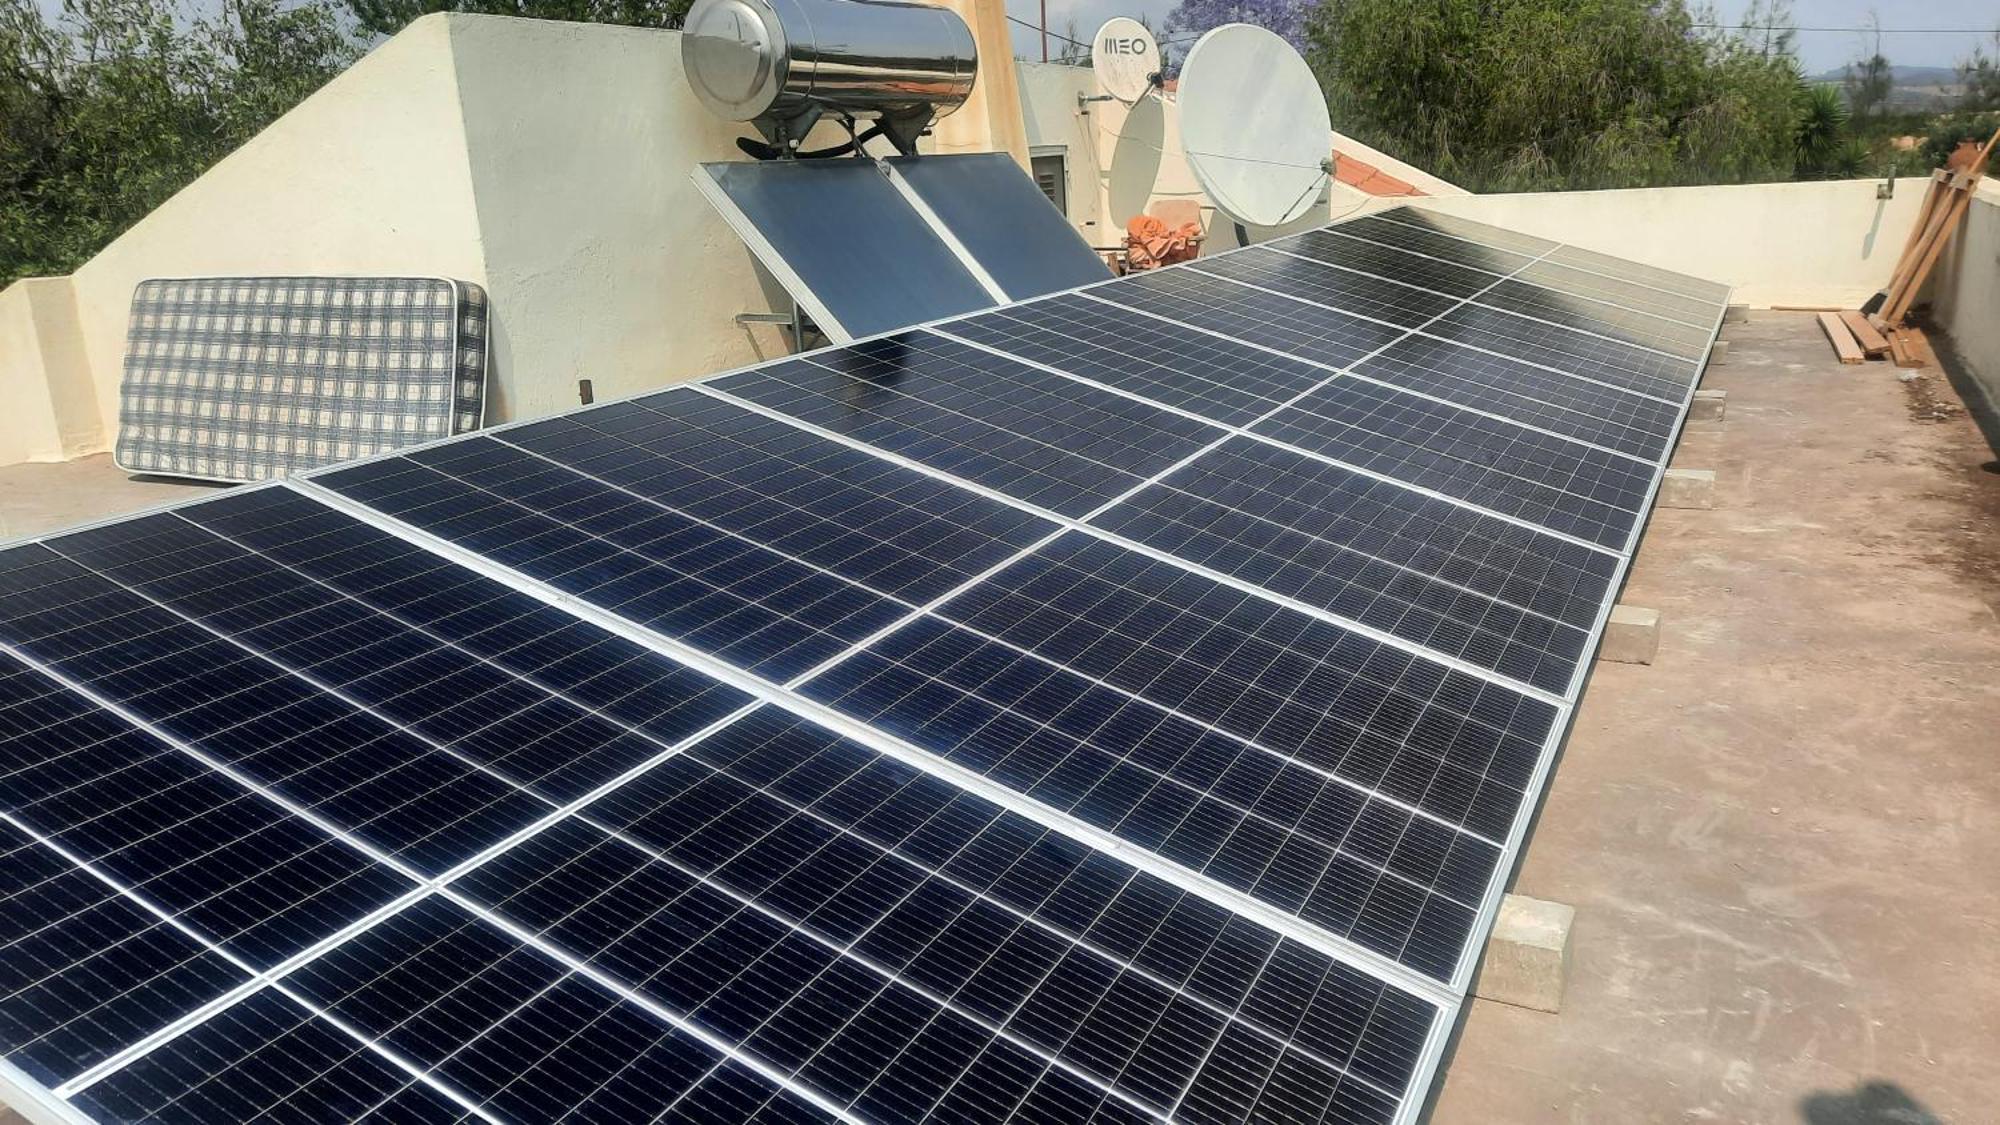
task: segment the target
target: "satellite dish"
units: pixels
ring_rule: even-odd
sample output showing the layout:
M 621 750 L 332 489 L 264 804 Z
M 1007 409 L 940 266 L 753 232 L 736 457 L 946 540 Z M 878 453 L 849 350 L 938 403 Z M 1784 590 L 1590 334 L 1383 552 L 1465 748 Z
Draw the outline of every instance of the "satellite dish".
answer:
M 1180 72 L 1178 103 L 1183 148 L 1197 183 L 1219 210 L 1239 224 L 1269 227 L 1281 226 L 1304 215 L 1323 192 L 1330 175 L 1332 129 L 1326 99 L 1306 61 L 1281 37 L 1263 28 L 1239 23 L 1218 27 L 1203 35 L 1186 57 Z
M 1106 94 L 1129 105 L 1137 103 L 1154 85 L 1162 66 L 1159 47 L 1152 34 L 1143 24 L 1130 18 L 1116 17 L 1102 24 L 1093 40 L 1091 62 L 1100 88 Z

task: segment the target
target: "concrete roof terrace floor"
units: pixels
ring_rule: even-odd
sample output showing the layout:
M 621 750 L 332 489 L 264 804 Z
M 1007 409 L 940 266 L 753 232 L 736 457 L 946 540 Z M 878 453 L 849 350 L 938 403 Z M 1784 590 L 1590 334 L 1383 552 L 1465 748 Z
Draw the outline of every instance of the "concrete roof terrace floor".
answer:
M 1674 464 L 1717 471 L 1717 508 L 1656 512 L 1623 600 L 1663 612 L 1661 648 L 1653 666 L 1598 666 L 1514 889 L 1576 907 L 1570 987 L 1558 1016 L 1475 1001 L 1435 1106 L 1434 1122 L 1802 1122 L 1813 1125 L 1985 1120 L 2000 1099 L 2000 822 L 2000 476 L 1981 468 L 1994 457 L 1935 367 L 1908 385 L 1885 363 L 1840 367 L 1810 314 L 1759 313 L 1725 330 L 1733 352 L 1703 383 L 1730 392 L 1725 423 L 1686 434 Z M 0 469 L 0 537 L 22 536 L 213 491 L 213 487 L 131 479 L 101 458 Z
M 1660 650 L 1653 666 L 1598 664 L 1513 889 L 1576 907 L 1568 991 L 1558 1016 L 1474 1001 L 1435 1108 L 1434 1122 L 1801 1122 L 1822 1125 L 1990 1120 L 2000 1100 L 2000 627 L 2000 485 L 1988 446 L 1936 366 L 1908 384 L 1886 362 L 1841 367 L 1810 313 L 1759 313 L 1724 330 L 1733 354 L 1702 383 L 1729 392 L 1724 423 L 1685 434 L 1673 465 L 1716 471 L 1716 508 L 1655 512 L 1622 601 L 1662 612 Z

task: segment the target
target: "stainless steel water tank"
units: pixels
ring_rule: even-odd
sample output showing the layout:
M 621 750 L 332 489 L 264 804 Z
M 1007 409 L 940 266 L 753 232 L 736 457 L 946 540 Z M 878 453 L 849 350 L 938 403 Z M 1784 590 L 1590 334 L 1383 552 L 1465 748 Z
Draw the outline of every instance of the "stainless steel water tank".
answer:
M 951 112 L 969 96 L 976 76 L 976 44 L 966 24 L 950 9 L 890 0 L 696 0 L 683 25 L 682 48 L 685 73 L 697 96 L 712 111 L 728 120 L 790 120 L 822 110 L 860 117 L 906 116 L 927 107 L 937 117 Z

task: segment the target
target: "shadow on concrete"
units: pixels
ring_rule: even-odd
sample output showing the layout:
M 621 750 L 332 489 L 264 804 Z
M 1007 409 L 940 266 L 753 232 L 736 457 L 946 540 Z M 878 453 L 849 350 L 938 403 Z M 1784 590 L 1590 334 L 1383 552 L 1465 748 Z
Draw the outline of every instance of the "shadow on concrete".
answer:
M 1895 1083 L 1878 1080 L 1859 1084 L 1851 1092 L 1816 1092 L 1805 1097 L 1800 1104 L 1801 1116 L 1806 1125 L 1944 1125 L 1942 1118 L 1935 1115 Z
M 1923 323 L 1933 353 L 1953 390 L 1958 394 L 1991 450 L 2000 455 L 2000 403 L 1976 377 L 1947 334 L 1927 318 Z

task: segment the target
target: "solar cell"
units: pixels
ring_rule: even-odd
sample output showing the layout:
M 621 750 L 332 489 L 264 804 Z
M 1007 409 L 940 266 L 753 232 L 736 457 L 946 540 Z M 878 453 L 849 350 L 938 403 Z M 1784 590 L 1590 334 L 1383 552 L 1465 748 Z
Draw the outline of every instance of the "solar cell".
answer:
M 31 543 L 0 550 L 0 1044 L 11 1080 L 104 1119 L 895 1121 L 926 1119 L 1412 1121 L 1419 1113 L 1693 384 L 1726 292 L 1449 216 L 1397 213 L 972 317 Z

